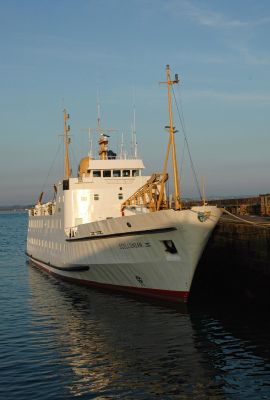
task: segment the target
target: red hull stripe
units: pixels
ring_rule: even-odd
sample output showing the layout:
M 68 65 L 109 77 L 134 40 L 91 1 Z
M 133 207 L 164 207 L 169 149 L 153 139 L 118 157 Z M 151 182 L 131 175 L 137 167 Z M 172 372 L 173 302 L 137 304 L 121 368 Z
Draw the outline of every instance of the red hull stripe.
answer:
M 46 265 L 30 258 L 31 262 L 38 268 L 46 271 L 51 275 L 59 278 L 65 281 L 72 282 L 86 286 L 106 289 L 136 294 L 143 296 L 158 298 L 170 302 L 187 302 L 189 295 L 189 291 L 175 291 L 158 289 L 144 288 L 135 287 L 129 286 L 125 286 L 103 283 L 92 281 L 74 278 L 61 275 L 47 268 Z

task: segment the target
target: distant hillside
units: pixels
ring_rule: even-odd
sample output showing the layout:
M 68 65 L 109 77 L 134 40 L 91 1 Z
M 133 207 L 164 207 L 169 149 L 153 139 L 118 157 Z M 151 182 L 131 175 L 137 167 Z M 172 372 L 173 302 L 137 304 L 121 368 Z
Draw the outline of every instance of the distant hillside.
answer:
M 0 211 L 24 211 L 28 209 L 33 207 L 33 205 L 13 205 L 11 206 L 0 206 Z

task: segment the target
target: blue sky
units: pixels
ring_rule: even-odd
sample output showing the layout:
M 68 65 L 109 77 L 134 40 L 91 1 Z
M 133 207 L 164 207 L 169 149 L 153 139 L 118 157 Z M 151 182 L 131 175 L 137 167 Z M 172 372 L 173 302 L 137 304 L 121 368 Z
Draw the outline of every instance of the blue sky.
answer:
M 136 107 L 136 126 L 139 150 L 149 173 L 162 168 L 167 137 L 163 127 L 168 124 L 166 97 L 166 89 L 157 83 L 165 79 L 165 64 L 170 64 L 173 73 L 179 73 L 181 84 L 175 91 L 183 110 L 187 135 L 199 180 L 204 176 L 207 196 L 226 196 L 249 195 L 270 192 L 270 11 L 270 1 L 232 0 L 207 1 L 183 0 L 45 0 L 12 0 L 0 2 L 0 74 L 0 123 L 1 141 L 0 164 L 0 204 L 25 204 L 35 202 L 41 190 L 50 186 L 63 174 L 62 153 L 57 151 L 61 139 L 63 108 L 67 108 L 71 115 L 73 171 L 80 157 L 88 153 L 88 136 L 83 129 L 96 126 L 97 110 L 97 90 L 100 96 L 102 125 L 119 130 L 114 135 L 115 146 L 119 144 L 120 132 L 124 132 L 127 149 L 129 145 L 134 102 Z M 197 195 L 190 172 L 187 151 L 183 152 L 183 136 L 176 113 L 175 124 L 179 131 L 176 139 L 180 165 L 183 165 L 181 185 L 184 197 Z

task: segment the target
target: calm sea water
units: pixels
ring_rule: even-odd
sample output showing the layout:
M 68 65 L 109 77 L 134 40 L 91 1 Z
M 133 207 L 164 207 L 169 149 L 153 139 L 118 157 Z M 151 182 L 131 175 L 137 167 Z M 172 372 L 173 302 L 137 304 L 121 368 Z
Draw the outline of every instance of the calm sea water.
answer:
M 26 214 L 0 214 L 0 399 L 24 400 L 37 399 L 129 399 L 270 399 L 270 317 L 268 311 L 234 310 L 230 307 L 224 308 L 217 304 L 210 309 L 201 305 L 194 306 L 186 311 L 119 295 L 92 290 L 61 282 L 31 267 L 26 263 L 25 248 L 27 221 Z

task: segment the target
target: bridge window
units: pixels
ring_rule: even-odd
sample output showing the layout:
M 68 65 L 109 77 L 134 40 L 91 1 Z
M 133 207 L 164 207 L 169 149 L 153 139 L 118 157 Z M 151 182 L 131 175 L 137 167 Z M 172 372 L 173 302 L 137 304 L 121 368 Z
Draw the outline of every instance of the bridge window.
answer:
M 111 177 L 111 170 L 104 170 L 103 173 L 103 177 Z
M 113 170 L 113 177 L 121 177 L 121 171 L 119 170 Z
M 93 170 L 93 177 L 101 177 L 101 171 L 99 170 Z
M 123 177 L 129 177 L 130 175 L 130 170 L 123 170 Z
M 132 175 L 133 177 L 138 176 L 139 176 L 139 170 L 132 170 Z

